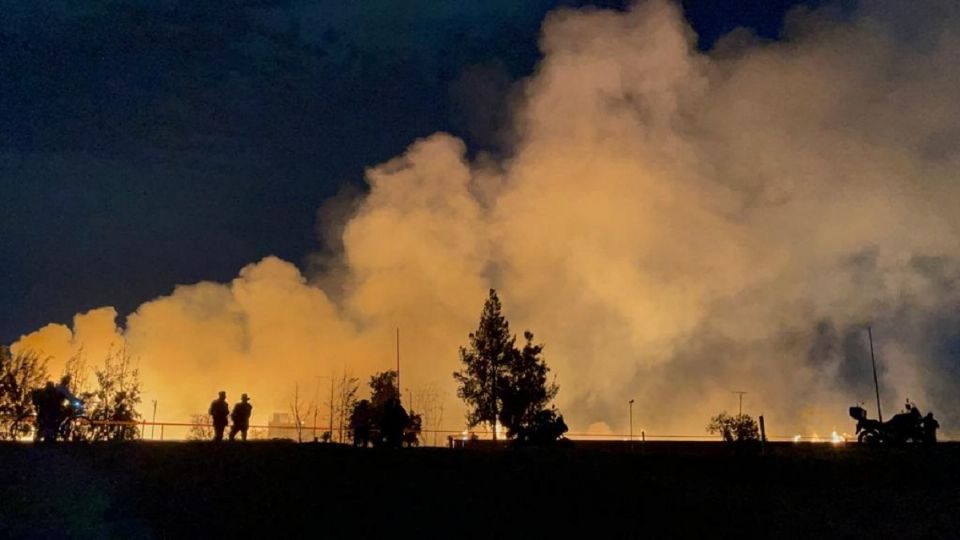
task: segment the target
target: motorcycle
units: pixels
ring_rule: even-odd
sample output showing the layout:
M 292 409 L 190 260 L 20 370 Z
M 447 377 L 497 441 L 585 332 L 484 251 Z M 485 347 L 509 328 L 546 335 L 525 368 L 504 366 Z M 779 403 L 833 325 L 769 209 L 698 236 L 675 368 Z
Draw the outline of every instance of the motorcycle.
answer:
M 849 415 L 857 421 L 856 430 L 858 442 L 870 445 L 887 444 L 899 444 L 909 442 L 917 443 L 922 442 L 935 442 L 930 440 L 929 430 L 924 429 L 924 419 L 915 407 L 906 412 L 898 414 L 886 422 L 881 422 L 867 417 L 867 412 L 863 407 L 855 406 L 849 408 Z
M 71 399 L 65 409 L 65 412 L 58 428 L 57 436 L 60 441 L 81 442 L 89 440 L 91 436 L 93 427 L 91 421 L 86 415 L 86 411 L 83 401 L 79 399 Z

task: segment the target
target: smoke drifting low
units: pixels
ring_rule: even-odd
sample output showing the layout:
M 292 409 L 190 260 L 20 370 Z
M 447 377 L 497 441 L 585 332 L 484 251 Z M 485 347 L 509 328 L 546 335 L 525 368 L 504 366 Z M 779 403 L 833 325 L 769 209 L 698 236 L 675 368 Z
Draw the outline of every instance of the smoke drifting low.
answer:
M 856 13 L 797 11 L 789 17 L 786 40 L 770 44 L 736 32 L 703 54 L 675 4 L 650 0 L 624 12 L 593 10 L 553 12 L 544 23 L 541 66 L 523 85 L 510 158 L 468 160 L 462 141 L 442 133 L 415 142 L 404 155 L 368 171 L 369 190 L 333 228 L 343 250 L 324 272 L 306 277 L 293 265 L 273 257 L 248 265 L 233 282 L 187 285 L 141 306 L 119 331 L 111 307 L 77 316 L 72 328 L 53 324 L 25 337 L 15 346 L 41 349 L 61 362 L 82 344 L 88 353 L 122 341 L 140 361 L 147 400 L 158 398 L 168 419 L 199 412 L 220 388 L 252 394 L 260 422 L 271 412 L 286 410 L 293 384 L 317 385 L 316 377 L 345 367 L 362 376 L 393 366 L 393 328 L 401 327 L 404 388 L 435 384 L 446 391 L 449 429 L 463 427 L 451 372 L 458 368 L 456 350 L 476 323 L 487 288 L 497 287 L 515 331 L 530 328 L 546 345 L 545 355 L 561 387 L 558 403 L 575 433 L 586 429 L 626 431 L 626 400 L 636 398 L 635 423 L 651 433 L 701 433 L 709 415 L 737 407 L 732 390 L 746 390 L 745 412 L 765 414 L 770 432 L 781 435 L 851 430 L 846 406 L 873 398 L 865 326 L 873 325 L 886 409 L 892 410 L 907 397 L 940 416 L 948 432 L 960 422 L 959 214 L 960 127 L 958 10 L 954 2 L 862 2 Z

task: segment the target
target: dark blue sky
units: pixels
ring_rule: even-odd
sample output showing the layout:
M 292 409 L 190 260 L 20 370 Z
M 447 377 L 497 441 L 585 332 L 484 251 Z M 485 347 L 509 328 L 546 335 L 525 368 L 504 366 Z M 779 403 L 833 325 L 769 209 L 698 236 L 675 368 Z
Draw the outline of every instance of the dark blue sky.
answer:
M 60 1 L 0 0 L 0 251 L 0 344 L 50 321 L 65 322 L 76 312 L 111 304 L 125 314 L 147 299 L 170 292 L 176 283 L 230 279 L 242 265 L 271 253 L 296 262 L 319 248 L 315 227 L 317 206 L 344 184 L 362 185 L 362 169 L 396 155 L 415 138 L 443 129 L 465 138 L 472 149 L 497 150 L 504 107 L 500 100 L 510 83 L 529 74 L 538 60 L 537 37 L 543 15 L 557 6 L 591 4 L 622 8 L 621 1 L 498 0 L 489 2 L 368 0 L 350 3 L 271 0 Z M 798 0 L 688 0 L 682 4 L 704 47 L 735 27 L 745 26 L 772 40 L 779 36 L 785 12 Z

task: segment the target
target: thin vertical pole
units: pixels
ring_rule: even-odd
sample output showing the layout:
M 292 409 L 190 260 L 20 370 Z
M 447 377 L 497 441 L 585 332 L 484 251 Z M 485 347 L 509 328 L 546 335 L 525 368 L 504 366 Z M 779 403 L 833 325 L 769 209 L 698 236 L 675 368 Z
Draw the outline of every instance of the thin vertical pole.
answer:
M 151 436 L 152 441 L 155 437 L 156 418 L 157 404 L 157 400 L 153 400 L 153 413 L 152 417 Z
M 498 418 L 497 395 L 497 376 L 496 355 L 494 355 L 492 366 L 492 395 L 493 411 L 492 434 L 493 441 L 496 443 L 497 439 L 497 422 Z
M 397 383 L 397 387 L 398 401 L 402 402 L 401 395 L 400 365 L 400 334 L 398 326 L 396 329 L 396 363 Z
M 629 434 L 630 432 L 629 439 L 629 445 L 632 453 L 633 447 L 633 423 L 632 408 L 634 401 L 632 398 L 628 403 L 629 405 Z
M 329 431 L 330 437 L 328 440 L 328 442 L 333 440 L 334 426 L 334 372 L 332 369 L 330 380 L 331 380 L 330 401 L 329 413 L 330 415 L 330 426 Z
M 735 391 L 732 393 L 735 393 L 739 395 L 739 407 L 738 416 L 742 416 L 742 405 L 743 395 L 747 393 L 748 392 L 742 391 Z
M 315 443 L 317 440 L 317 421 L 320 402 L 319 401 L 319 382 L 323 376 L 316 376 L 317 382 L 315 388 L 315 396 L 313 406 L 313 429 L 312 427 L 313 435 L 313 439 Z M 299 418 L 295 419 L 299 425 Z
M 759 417 L 760 436 L 761 452 L 765 449 L 766 438 L 765 431 L 765 425 L 764 416 L 761 414 Z
M 883 422 L 879 392 L 879 388 L 873 344 L 872 333 L 872 328 L 869 326 L 867 327 L 868 333 L 874 381 L 875 383 L 875 388 L 879 422 Z

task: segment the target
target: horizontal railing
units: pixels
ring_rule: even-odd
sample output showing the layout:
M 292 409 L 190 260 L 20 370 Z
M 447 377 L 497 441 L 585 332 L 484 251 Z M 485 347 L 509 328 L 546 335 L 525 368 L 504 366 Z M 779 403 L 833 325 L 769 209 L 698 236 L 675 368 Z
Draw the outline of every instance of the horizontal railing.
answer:
M 87 419 L 93 426 L 122 426 L 139 428 L 139 440 L 189 440 L 191 430 L 213 430 L 213 423 L 157 421 L 116 421 Z M 690 434 L 674 434 L 648 433 L 643 429 L 631 435 L 627 433 L 598 433 L 567 432 L 564 437 L 576 441 L 632 441 L 638 443 L 649 441 L 675 441 L 679 442 L 716 441 L 722 440 L 717 436 Z M 297 439 L 298 428 L 302 440 L 308 441 L 321 438 L 326 431 L 339 440 L 340 427 L 327 425 L 305 425 L 298 427 L 294 424 L 250 424 L 247 431 L 260 431 L 258 438 L 280 438 Z M 447 446 L 450 439 L 457 440 L 469 440 L 475 438 L 482 440 L 492 440 L 490 432 L 477 432 L 437 429 L 421 429 L 419 438 L 423 444 L 435 440 L 435 446 Z M 803 435 L 767 435 L 766 440 L 773 442 L 784 442 L 838 444 L 856 441 L 856 437 L 848 434 L 844 434 L 835 439 L 831 436 Z M 344 435 L 343 439 L 347 439 L 349 431 L 345 425 L 342 431 Z M 33 417 L 27 417 L 19 422 L 33 422 Z M 939 441 L 950 442 L 950 438 L 940 438 Z

